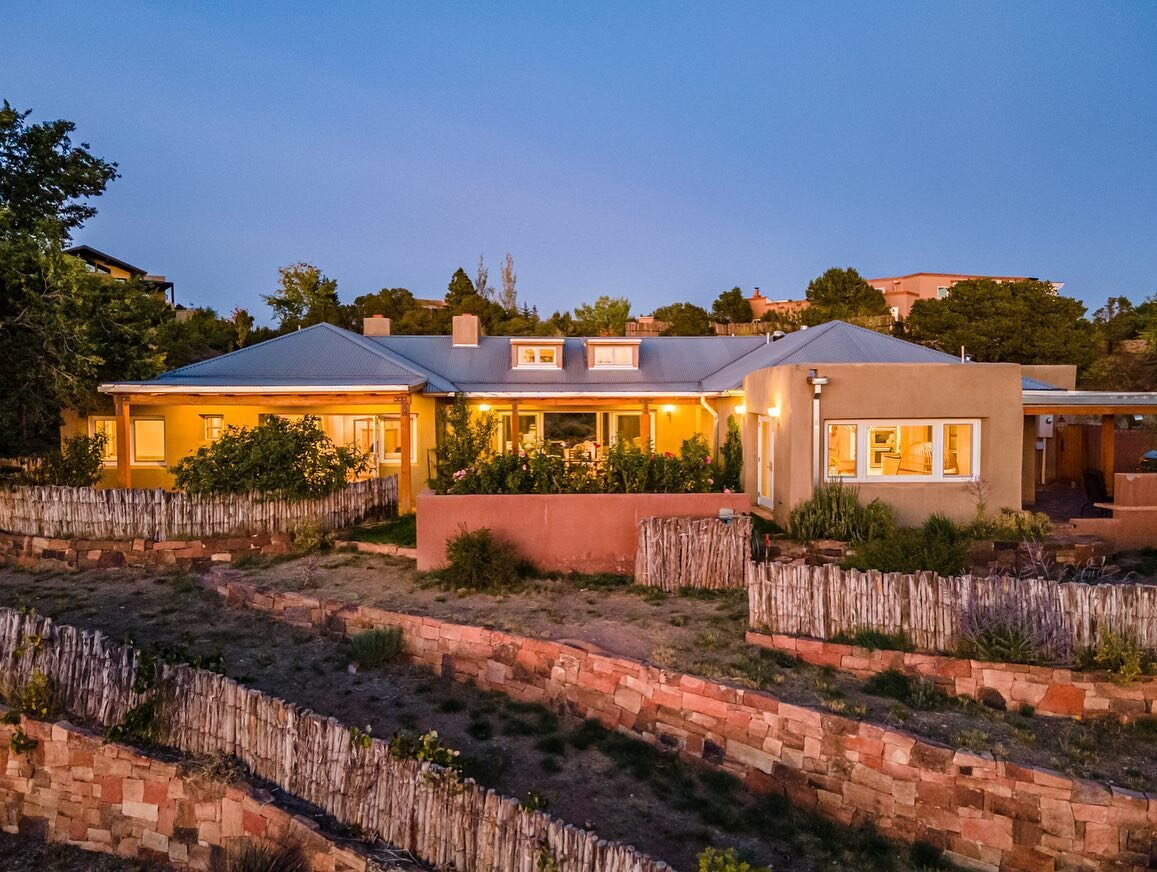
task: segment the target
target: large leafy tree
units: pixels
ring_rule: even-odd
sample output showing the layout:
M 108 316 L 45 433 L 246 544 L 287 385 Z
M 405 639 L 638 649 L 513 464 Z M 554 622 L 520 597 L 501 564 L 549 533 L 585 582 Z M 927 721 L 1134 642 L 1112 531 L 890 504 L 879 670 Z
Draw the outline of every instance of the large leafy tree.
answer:
M 337 281 L 324 275 L 318 267 L 303 261 L 279 269 L 279 285 L 275 292 L 261 297 L 273 311 L 282 333 L 321 323 L 328 323 L 340 326 L 351 326 L 351 313 L 348 307 L 342 305 L 338 296 Z
M 712 306 L 712 316 L 715 321 L 721 323 L 748 323 L 754 320 L 753 311 L 749 301 L 744 296 L 742 290 L 738 287 L 733 287 L 732 289 L 721 293 L 714 302 Z
M 708 335 L 712 333 L 711 322 L 711 317 L 707 311 L 701 307 L 688 302 L 673 303 L 659 308 L 653 312 L 653 316 L 656 320 L 665 322 L 669 325 L 663 335 L 678 336 L 693 336 Z
M 921 300 L 914 303 L 904 326 L 908 339 L 957 355 L 962 347 L 975 361 L 1032 364 L 1075 364 L 1083 367 L 1092 362 L 1096 352 L 1096 340 L 1092 324 L 1084 318 L 1085 306 L 1077 300 L 1058 295 L 1048 282 L 1032 280 L 1004 282 L 978 278 L 957 283 L 948 297 L 941 300 Z
M 631 303 L 627 298 L 603 295 L 597 298 L 594 303 L 577 306 L 574 311 L 575 332 L 579 335 L 588 336 L 624 336 L 626 323 L 630 316 Z
M 91 154 L 86 144 L 72 144 L 73 123 L 59 120 L 30 125 L 28 111 L 16 111 L 5 101 L 0 112 L 0 454 L 35 452 L 54 445 L 62 408 L 90 409 L 99 401 L 94 389 L 100 381 L 150 377 L 163 365 L 155 330 L 168 315 L 162 295 L 142 281 L 115 282 L 88 271 L 81 261 L 62 252 L 72 233 L 96 212 L 87 199 L 100 195 L 117 174 L 116 165 Z
M 809 306 L 801 314 L 802 324 L 813 326 L 833 320 L 841 320 L 878 326 L 874 320 L 888 315 L 889 310 L 882 293 L 873 287 L 853 268 L 831 268 L 810 282 L 805 293 Z
M 212 308 L 201 308 L 191 312 L 184 319 L 171 318 L 161 324 L 158 333 L 158 343 L 165 356 L 164 364 L 167 369 L 176 368 L 224 354 L 241 347 L 252 325 L 246 327 L 243 317 L 240 321 L 221 318 Z

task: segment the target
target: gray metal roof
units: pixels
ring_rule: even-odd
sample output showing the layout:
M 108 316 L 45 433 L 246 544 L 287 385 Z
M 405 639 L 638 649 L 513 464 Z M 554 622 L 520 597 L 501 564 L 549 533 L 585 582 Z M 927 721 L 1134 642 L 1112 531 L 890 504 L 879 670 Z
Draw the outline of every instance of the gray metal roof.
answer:
M 1063 389 L 1039 380 L 1022 375 L 1022 390 L 1027 391 L 1058 391 Z
M 1157 414 L 1157 392 L 1098 391 L 1066 390 L 1052 388 L 1043 390 L 1025 389 L 1023 396 L 1026 409 L 1033 406 L 1110 407 L 1133 408 L 1140 407 L 1151 408 Z
M 427 393 L 520 394 L 684 394 L 717 393 L 741 388 L 746 375 L 761 368 L 793 364 L 883 363 L 930 363 L 963 365 L 956 357 L 848 323 L 835 321 L 769 341 L 764 337 L 644 337 L 639 340 L 639 369 L 603 370 L 586 367 L 585 338 L 568 338 L 563 341 L 563 369 L 511 369 L 510 337 L 482 337 L 477 347 L 454 347 L 450 336 L 403 336 L 369 337 L 321 323 L 232 353 L 168 372 L 151 381 L 119 383 L 104 388 L 131 387 L 179 388 L 377 386 L 421 388 Z M 1050 385 L 1028 378 L 1023 380 L 1025 390 L 1056 391 Z

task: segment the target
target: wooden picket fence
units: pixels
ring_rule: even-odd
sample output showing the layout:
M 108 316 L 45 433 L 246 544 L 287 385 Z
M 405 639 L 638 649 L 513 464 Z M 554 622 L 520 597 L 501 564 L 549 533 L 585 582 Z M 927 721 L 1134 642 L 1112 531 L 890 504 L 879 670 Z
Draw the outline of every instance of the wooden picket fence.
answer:
M 338 492 L 322 498 L 299 500 L 268 499 L 259 494 L 210 496 L 197 496 L 157 489 L 112 489 L 24 486 L 0 490 L 0 531 L 52 538 L 78 538 L 98 540 L 145 538 L 160 541 L 292 531 L 302 520 L 313 519 L 324 530 L 344 529 L 368 518 L 391 517 L 398 513 L 397 476 L 389 476 L 355 482 Z
M 344 725 L 207 671 L 168 664 L 163 669 L 162 739 L 165 744 L 191 754 L 224 753 L 240 759 L 254 774 L 319 807 L 345 825 L 355 825 L 434 866 L 464 872 L 524 872 L 553 867 L 562 872 L 668 872 L 670 867 L 624 844 L 606 841 L 468 780 L 456 780 L 432 764 L 391 758 L 387 743 L 378 739 L 358 743 Z M 138 653 L 129 647 L 110 644 L 101 634 L 57 624 L 42 615 L 0 608 L 0 687 L 6 696 L 38 672 L 50 678 L 61 707 L 73 716 L 105 726 L 113 725 L 148 697 L 133 690 Z
M 752 523 L 749 515 L 737 515 L 729 523 L 716 518 L 645 518 L 639 522 L 635 569 L 635 583 L 671 591 L 684 587 L 711 589 L 739 588 L 745 585 L 745 567 L 750 558 Z
M 838 633 L 867 629 L 890 633 L 905 632 L 919 651 L 951 651 L 957 644 L 965 609 L 1013 602 L 1020 614 L 1045 626 L 1059 622 L 1071 632 L 1073 647 L 1096 646 L 1100 632 L 1107 630 L 1131 638 L 1148 648 L 1157 648 L 1157 585 L 1057 583 L 1046 579 L 1001 578 L 972 576 L 941 577 L 932 573 L 907 574 L 843 570 L 838 567 L 748 562 L 747 571 L 750 625 L 779 633 L 827 639 Z

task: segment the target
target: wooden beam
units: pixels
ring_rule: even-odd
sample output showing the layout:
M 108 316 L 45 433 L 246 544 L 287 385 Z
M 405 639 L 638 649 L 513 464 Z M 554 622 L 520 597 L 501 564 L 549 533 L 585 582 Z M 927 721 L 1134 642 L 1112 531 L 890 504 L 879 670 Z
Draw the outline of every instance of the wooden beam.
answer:
M 698 404 L 698 399 L 657 397 L 643 398 L 624 397 L 620 398 L 601 398 L 597 397 L 587 398 L 552 398 L 519 397 L 518 401 L 524 410 L 537 410 L 551 408 L 568 408 L 580 411 L 606 408 L 611 409 L 633 410 L 638 409 L 641 403 L 682 405 L 689 406 Z M 471 398 L 471 403 L 494 403 L 495 399 Z
M 652 438 L 650 423 L 650 403 L 648 399 L 643 399 L 641 405 L 640 434 L 642 445 L 644 451 L 650 451 Z
M 511 449 L 513 454 L 517 455 L 520 450 L 521 442 L 520 438 L 519 405 L 519 400 L 512 400 L 511 407 L 511 438 L 512 444 Z
M 399 404 L 408 396 L 391 393 L 329 393 L 307 394 L 209 394 L 187 393 L 126 394 L 134 405 L 189 405 L 208 406 L 231 405 L 259 406 L 274 408 Z
M 1100 437 L 1101 441 L 1100 450 L 1101 470 L 1104 476 L 1107 493 L 1112 497 L 1114 488 L 1115 444 L 1115 414 L 1104 414 L 1101 419 L 1101 426 Z
M 122 488 L 131 488 L 130 425 L 131 404 L 128 397 L 117 395 L 114 400 L 116 419 L 116 457 L 117 479 L 118 486 Z
M 401 461 L 399 471 L 398 492 L 399 514 L 408 514 L 412 509 L 412 461 L 410 399 L 406 397 L 401 400 L 400 427 L 400 435 Z
M 1143 415 L 1157 415 L 1157 405 L 1151 405 L 1119 406 L 1076 406 L 1070 405 L 1024 406 L 1024 416 L 1029 417 L 1044 415 L 1088 416 Z

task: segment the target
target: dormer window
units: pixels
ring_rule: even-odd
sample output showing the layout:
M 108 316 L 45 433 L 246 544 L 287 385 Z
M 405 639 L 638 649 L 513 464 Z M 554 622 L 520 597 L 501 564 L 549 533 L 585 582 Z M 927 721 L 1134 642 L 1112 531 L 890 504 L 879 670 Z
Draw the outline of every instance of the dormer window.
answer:
M 540 338 L 532 340 L 511 340 L 512 356 L 512 367 L 516 369 L 560 369 L 562 365 L 563 344 L 561 340 L 555 341 L 544 340 Z
M 592 339 L 587 341 L 587 357 L 588 367 L 592 369 L 603 369 L 632 370 L 638 368 L 639 352 L 639 340 L 610 340 Z

